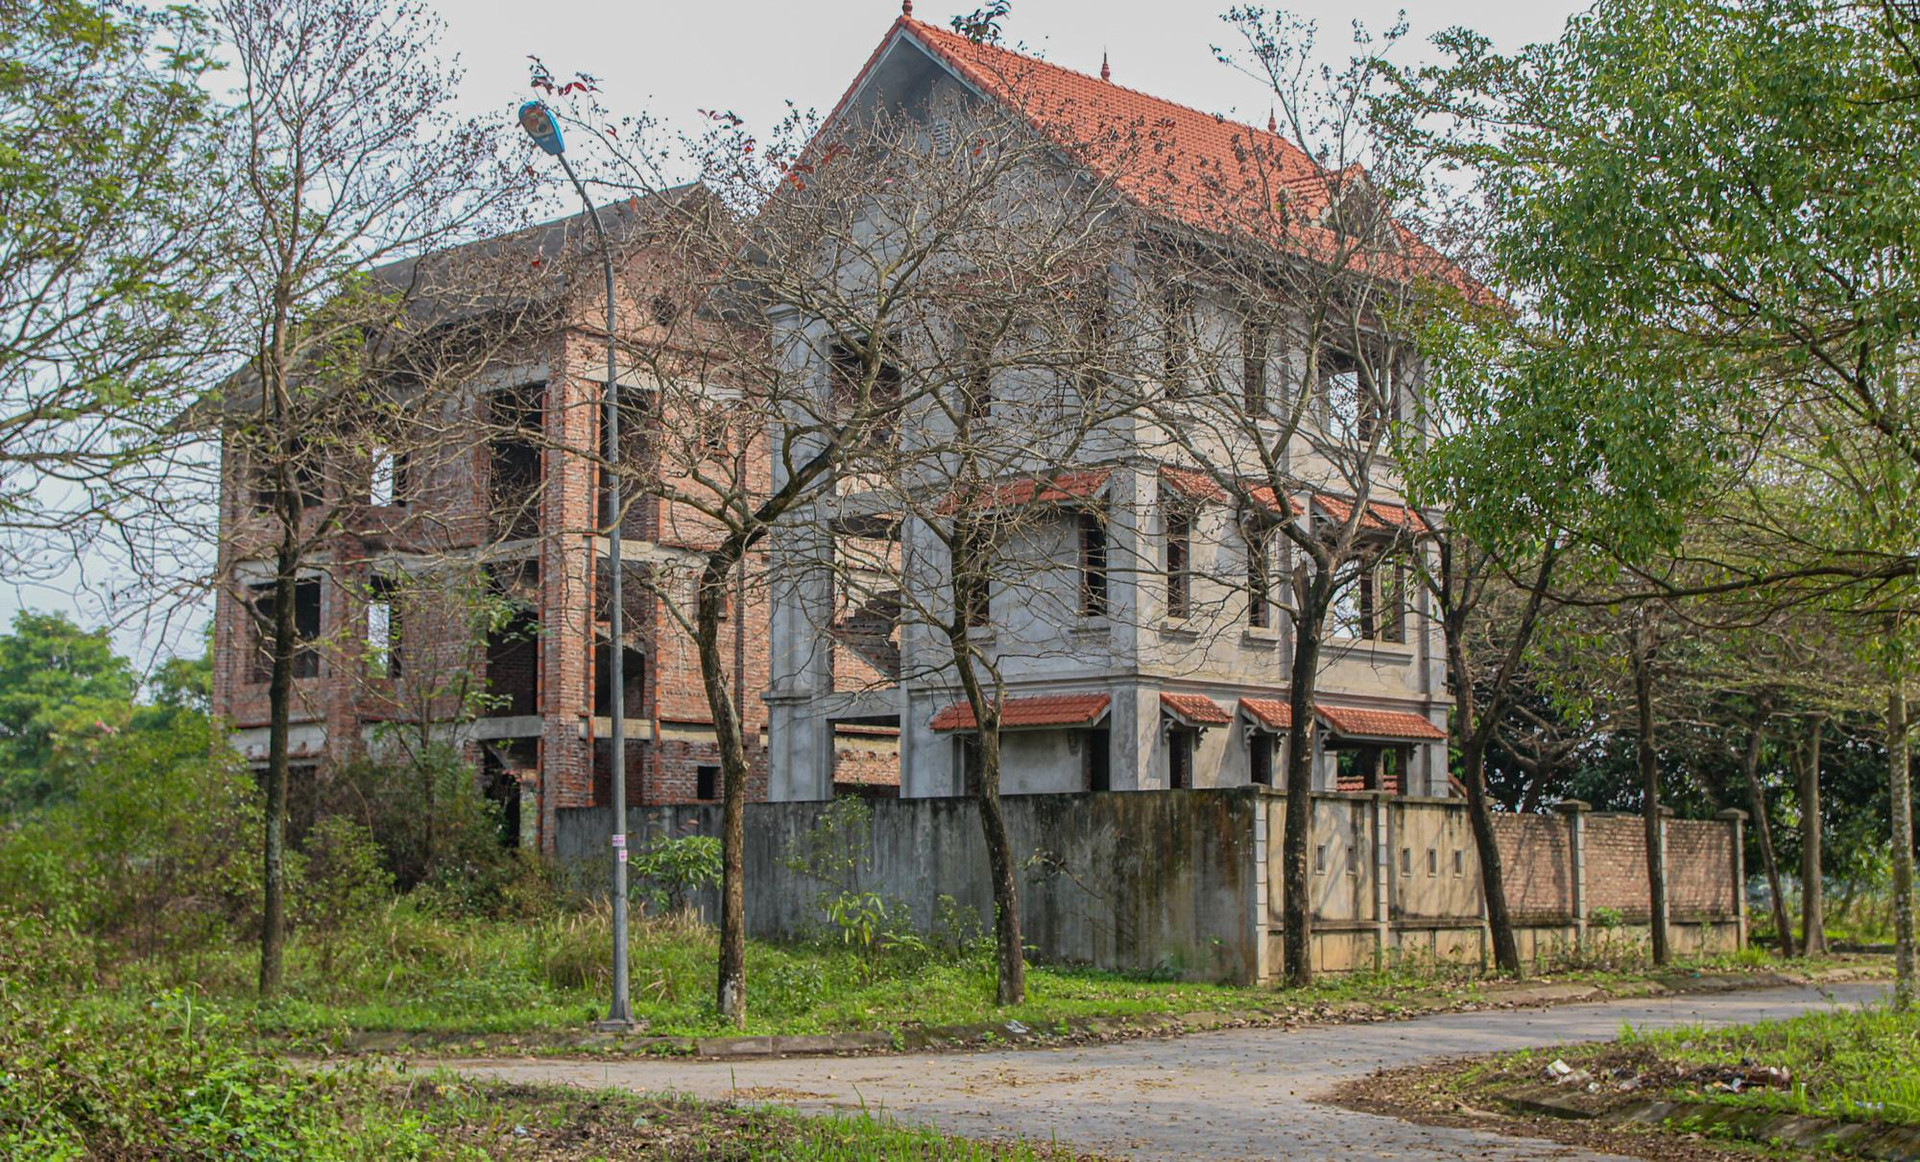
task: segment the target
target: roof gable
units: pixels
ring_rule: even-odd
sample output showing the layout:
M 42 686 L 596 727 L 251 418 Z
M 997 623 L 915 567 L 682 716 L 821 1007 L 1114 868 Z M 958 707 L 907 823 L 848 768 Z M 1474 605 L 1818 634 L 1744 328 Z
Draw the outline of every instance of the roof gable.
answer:
M 1357 164 L 1329 172 L 1287 138 L 953 32 L 903 15 L 896 20 L 826 120 L 830 124 L 854 104 L 899 46 L 911 45 L 972 89 L 1022 117 L 1080 165 L 1137 206 L 1193 230 L 1332 261 L 1379 276 L 1409 281 L 1426 277 L 1450 284 L 1478 300 L 1489 294 L 1448 260 L 1396 224 L 1390 250 L 1348 245 L 1323 223 L 1330 202 L 1365 183 L 1365 173 Z

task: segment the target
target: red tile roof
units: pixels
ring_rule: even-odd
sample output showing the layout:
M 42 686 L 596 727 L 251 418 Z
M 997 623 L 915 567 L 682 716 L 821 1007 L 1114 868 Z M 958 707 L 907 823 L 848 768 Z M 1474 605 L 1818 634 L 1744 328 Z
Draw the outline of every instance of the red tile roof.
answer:
M 1106 715 L 1112 700 L 1107 693 L 1077 693 L 1008 698 L 1001 712 L 1001 729 L 1084 726 L 1096 722 Z M 945 707 L 934 716 L 930 724 L 935 731 L 977 730 L 977 723 L 969 703 L 962 701 Z
M 1281 731 L 1291 729 L 1293 719 L 1290 702 L 1282 699 L 1254 698 L 1241 698 L 1240 707 L 1260 725 L 1270 730 Z
M 1420 715 L 1403 712 L 1331 706 L 1316 704 L 1316 714 L 1338 734 L 1349 737 L 1403 740 L 1445 740 L 1447 734 Z
M 1418 534 L 1424 534 L 1431 531 L 1425 521 L 1409 507 L 1381 501 L 1370 501 L 1361 523 L 1363 529 L 1378 531 L 1399 528 Z M 1352 517 L 1354 503 L 1349 499 L 1323 493 L 1315 493 L 1313 502 L 1337 522 L 1344 522 Z
M 1102 469 L 1061 473 L 1048 478 L 1027 477 L 990 487 L 983 485 L 970 492 L 957 491 L 943 499 L 936 512 L 947 515 L 957 511 L 963 506 L 996 508 L 1017 506 L 1034 503 L 1053 504 L 1090 498 L 1105 487 L 1111 475 L 1111 470 Z
M 1199 502 L 1221 502 L 1227 498 L 1227 494 L 1211 476 L 1204 472 L 1165 466 L 1160 469 L 1160 478 L 1169 488 L 1187 498 Z
M 1262 244 L 1398 279 L 1432 278 L 1452 284 L 1479 300 L 1492 301 L 1490 295 L 1449 261 L 1396 225 L 1399 253 L 1385 256 L 1376 246 L 1354 246 L 1318 223 L 1331 200 L 1365 178 L 1359 165 L 1326 171 L 1287 138 L 998 47 L 904 16 L 898 19 L 834 111 L 837 116 L 894 37 L 906 34 L 975 87 L 1026 119 L 1135 204 L 1209 233 L 1252 239 Z
M 1171 711 L 1179 718 L 1194 725 L 1225 725 L 1231 723 L 1232 717 L 1226 709 L 1205 695 L 1169 693 L 1162 692 L 1160 698 L 1163 708 Z

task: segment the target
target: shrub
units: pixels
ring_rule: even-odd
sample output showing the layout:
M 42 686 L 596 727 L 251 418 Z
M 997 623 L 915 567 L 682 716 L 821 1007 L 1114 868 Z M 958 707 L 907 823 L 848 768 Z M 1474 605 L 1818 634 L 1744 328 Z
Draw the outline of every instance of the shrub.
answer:
M 312 937 L 318 949 L 323 973 L 331 974 L 339 937 L 371 916 L 392 898 L 393 878 L 383 863 L 383 853 L 364 824 L 343 816 L 331 816 L 320 821 L 307 838 L 300 870 L 292 885 L 293 920 L 299 931 Z
M 182 713 L 144 730 L 100 721 L 64 733 L 55 740 L 55 761 L 74 799 L 47 808 L 0 837 L 0 901 L 14 910 L 35 913 L 56 925 L 104 942 L 100 949 L 141 956 L 198 951 L 251 922 L 260 887 L 257 850 L 261 813 L 254 782 L 232 751 L 214 745 L 207 719 Z
M 683 837 L 658 839 L 634 856 L 630 871 L 643 883 L 651 887 L 657 910 L 662 901 L 666 910 L 676 912 L 687 909 L 691 892 L 718 884 L 722 874 L 722 845 L 717 837 L 688 835 Z

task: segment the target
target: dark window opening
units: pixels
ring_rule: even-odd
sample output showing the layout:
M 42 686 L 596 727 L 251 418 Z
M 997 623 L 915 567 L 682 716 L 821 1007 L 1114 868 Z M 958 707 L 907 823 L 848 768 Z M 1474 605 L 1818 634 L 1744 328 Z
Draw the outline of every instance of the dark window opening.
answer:
M 1336 768 L 1335 790 L 1345 792 L 1380 791 L 1396 795 L 1406 793 L 1406 775 L 1410 751 L 1408 747 L 1395 745 L 1349 744 L 1334 751 Z
M 317 642 L 321 633 L 321 588 L 318 579 L 296 581 L 294 588 L 294 623 L 295 643 L 292 674 L 295 679 L 318 677 L 320 670 L 320 660 Z M 254 646 L 252 680 L 257 683 L 270 682 L 272 677 L 276 629 L 275 612 L 275 585 L 265 584 L 250 587 Z
M 1111 790 L 1110 743 L 1110 731 L 1106 728 L 1085 729 L 1082 733 L 1083 761 L 1086 788 L 1090 791 L 1102 792 Z
M 1243 529 L 1247 548 L 1247 613 L 1249 626 L 1255 628 L 1270 628 L 1272 624 L 1272 568 L 1273 538 L 1271 528 L 1250 524 Z
M 536 385 L 495 393 L 489 400 L 490 437 L 488 480 L 490 510 L 493 517 L 493 536 L 520 539 L 538 536 L 543 462 L 541 445 L 543 389 Z
M 983 753 L 977 737 L 969 733 L 957 736 L 958 758 L 961 776 L 962 794 L 969 796 L 978 796 L 981 790 L 983 774 Z
M 1265 415 L 1267 410 L 1267 377 L 1271 327 L 1265 319 L 1249 318 L 1244 321 L 1242 329 L 1242 382 L 1244 407 L 1247 415 L 1256 417 Z
M 1195 750 L 1197 739 L 1196 731 L 1186 728 L 1175 728 L 1168 731 L 1169 777 L 1169 788 L 1174 789 L 1190 789 L 1193 785 Z
M 719 798 L 721 767 L 712 765 L 701 765 L 696 768 L 696 777 L 695 798 L 702 801 L 713 801 Z
M 1080 572 L 1080 612 L 1087 617 L 1105 617 L 1108 612 L 1108 547 L 1105 521 L 1100 514 L 1092 511 L 1081 511 L 1078 516 Z
M 319 507 L 324 503 L 324 475 L 319 454 L 301 437 L 293 437 L 277 455 L 273 452 L 262 453 L 255 464 L 253 497 L 256 509 L 265 513 L 280 509 L 279 469 L 283 462 L 292 491 L 287 500 L 301 510 Z
M 1183 620 L 1191 613 L 1191 540 L 1193 517 L 1191 512 L 1182 508 L 1169 508 L 1166 512 L 1166 617 Z
M 505 625 L 489 634 L 487 643 L 486 670 L 487 689 L 494 702 L 490 712 L 493 716 L 516 717 L 537 714 L 539 701 L 539 624 L 535 612 L 529 608 L 522 608 L 515 611 Z
M 624 536 L 630 539 L 653 539 L 648 523 L 649 509 L 633 484 L 637 476 L 656 470 L 653 434 L 658 403 L 657 392 L 624 386 L 620 390 L 619 456 L 615 472 L 610 474 L 603 462 L 595 465 L 595 507 L 592 518 L 596 531 L 609 528 L 613 476 L 621 481 L 619 521 Z M 604 423 L 604 400 L 596 400 L 595 416 Z M 603 437 L 595 449 L 604 454 Z
M 899 368 L 874 349 L 874 341 L 869 339 L 858 347 L 836 341 L 829 347 L 830 395 L 834 421 L 855 427 L 848 444 L 853 448 L 884 449 L 894 446 L 902 386 L 902 376 Z
M 622 656 L 622 682 L 625 693 L 622 703 L 624 715 L 630 718 L 641 716 L 646 713 L 647 658 L 643 653 L 629 646 L 624 649 Z M 598 717 L 611 717 L 613 704 L 611 693 L 611 650 L 607 641 L 601 638 L 596 645 L 594 664 L 595 682 L 594 715 Z
M 1248 739 L 1250 766 L 1250 782 L 1256 785 L 1274 787 L 1274 760 L 1275 738 L 1263 732 L 1252 732 Z

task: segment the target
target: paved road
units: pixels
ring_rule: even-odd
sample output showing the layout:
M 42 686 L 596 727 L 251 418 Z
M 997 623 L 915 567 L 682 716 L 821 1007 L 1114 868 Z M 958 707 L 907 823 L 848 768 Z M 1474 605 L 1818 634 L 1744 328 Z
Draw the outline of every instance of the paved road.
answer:
M 448 1063 L 468 1075 L 722 1097 L 741 1089 L 807 1110 L 864 1106 L 973 1137 L 1023 1136 L 1139 1158 L 1226 1159 L 1311 1157 L 1480 1160 L 1593 1159 L 1602 1155 L 1543 1141 L 1421 1126 L 1316 1103 L 1314 1099 L 1348 1078 L 1437 1057 L 1529 1047 L 1564 1041 L 1611 1039 L 1625 1022 L 1638 1026 L 1740 1022 L 1787 1015 L 1831 1003 L 1814 989 L 1770 989 L 1653 1000 L 1441 1015 L 1409 1021 L 1292 1030 L 1244 1029 L 1099 1045 L 959 1054 L 705 1062 L 463 1061 Z M 1860 1004 L 1881 995 L 1881 985 L 1848 983 L 1831 989 L 1832 1003 Z

